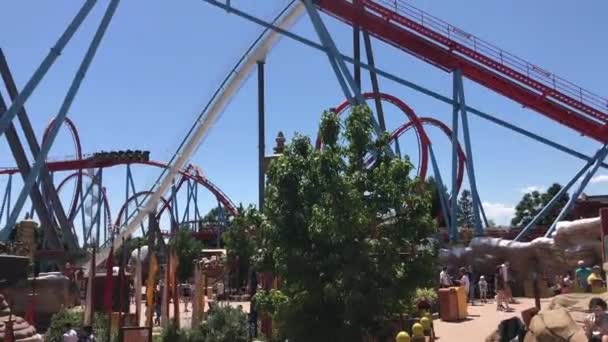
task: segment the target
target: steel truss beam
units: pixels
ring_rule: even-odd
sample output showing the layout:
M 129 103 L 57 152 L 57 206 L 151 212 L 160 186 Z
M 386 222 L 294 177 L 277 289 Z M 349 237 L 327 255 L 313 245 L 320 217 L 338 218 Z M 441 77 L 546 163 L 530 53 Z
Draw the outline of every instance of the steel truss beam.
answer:
M 60 228 L 64 226 L 72 228 L 71 223 L 66 214 L 54 186 L 53 180 L 48 170 L 43 166 L 40 173 L 41 177 L 43 191 L 48 202 L 47 210 L 52 209 L 58 224 Z M 31 152 L 34 157 L 40 153 L 40 148 L 30 121 L 24 106 L 17 113 L 18 119 Z M 1 48 L 0 49 L 0 73 L 4 81 L 8 94 L 12 101 L 16 100 L 19 93 L 17 89 L 16 84 L 9 68 L 8 63 Z M 49 217 L 47 221 L 53 222 L 53 216 L 49 210 Z M 37 209 L 39 216 L 41 211 Z M 16 143 L 20 144 L 18 140 Z
M 0 225 L 5 212 L 5 208 L 7 218 L 10 214 L 11 197 L 12 185 L 12 175 L 9 175 L 5 190 L 3 197 L 2 203 L 0 206 Z
M 562 219 L 569 211 L 572 203 L 579 197 L 580 193 L 584 188 L 603 160 L 606 157 L 607 149 L 606 145 L 605 145 L 595 153 L 594 157 L 585 164 L 565 186 L 560 189 L 560 190 L 522 230 L 516 237 L 514 240 L 519 241 L 526 236 L 528 232 L 532 230 L 543 217 L 552 210 L 555 205 L 569 190 L 579 179 L 587 171 L 592 168 L 587 174 L 576 193 L 572 195 L 566 206 L 562 210 L 555 221 L 547 232 L 545 236 L 550 236 L 558 221 Z
M 112 0 L 108 6 L 82 61 L 52 125 L 47 136 L 47 140 L 43 142 L 40 152 L 35 158 L 36 160 L 24 183 L 25 183 L 15 205 L 14 210 L 9 219 L 9 224 L 14 224 L 18 215 L 21 210 L 30 190 L 35 183 L 39 175 L 40 170 L 44 164 L 49 151 L 67 114 L 93 59 L 118 5 L 121 0 Z M 77 243 L 74 238 L 69 227 L 61 227 L 64 235 L 65 242 L 69 250 L 77 250 Z M 14 112 L 13 116 L 22 108 L 25 97 L 19 102 L 21 94 L 7 112 L 9 116 Z M 0 136 L 3 128 L 2 121 L 0 121 Z M 26 89 L 30 84 L 29 81 L 24 90 L 28 96 Z
M 485 119 L 500 126 L 504 127 L 570 155 L 583 160 L 588 161 L 592 159 L 591 157 L 531 132 L 504 121 L 476 108 L 465 105 L 467 112 Z M 220 8 L 238 16 L 246 20 L 279 33 L 284 36 L 310 47 L 326 53 L 326 48 L 319 44 L 302 36 L 281 28 L 269 22 L 234 7 L 230 7 L 220 1 L 214 0 L 201 0 L 219 8 Z M 451 106 L 455 105 L 453 99 L 443 95 L 383 70 L 378 68 L 374 68 L 375 72 L 380 76 L 443 102 Z M 354 58 L 341 53 L 341 57 L 347 62 L 354 64 Z M 368 64 L 360 61 L 360 66 L 368 71 L 373 67 Z M 602 162 L 601 167 L 608 169 L 608 164 Z
M 26 101 L 31 95 L 42 79 L 46 74 L 69 42 L 82 23 L 88 15 L 96 2 L 96 0 L 87 0 L 76 15 L 45 58 L 22 90 L 18 97 L 15 99 L 9 108 L 0 119 L 0 136 L 5 133 L 13 119 L 22 108 Z
M 428 148 L 431 158 L 432 165 L 436 182 L 436 185 L 438 193 L 438 197 L 440 201 L 441 211 L 443 216 L 444 222 L 450 228 L 450 222 L 448 211 L 449 206 L 448 205 L 448 198 L 445 197 L 444 184 L 442 178 L 435 155 L 431 143 L 429 142 Z
M 467 159 L 466 164 L 467 172 L 472 193 L 474 221 L 475 236 L 483 236 L 482 216 L 484 221 L 483 223 L 487 227 L 488 223 L 477 188 L 475 175 L 471 140 L 469 131 L 468 118 L 467 114 L 462 73 L 460 69 L 453 70 L 454 84 L 454 101 L 459 104 L 453 107 L 453 125 L 454 125 L 452 137 L 452 182 L 456 181 L 457 168 L 458 144 L 458 111 L 461 115 L 462 125 Z M 453 182 L 452 193 L 452 205 L 454 205 L 457 196 L 455 184 Z M 454 214 L 456 208 L 452 207 L 452 214 Z M 456 219 L 456 216 L 451 217 Z
M 33 187 L 25 194 L 30 196 L 33 205 L 39 218 L 41 225 L 44 230 L 46 238 L 50 239 L 51 248 L 60 248 L 61 244 L 57 237 L 51 215 L 45 203 L 44 198 L 38 187 Z M 25 152 L 21 144 L 16 129 L 11 121 L 6 132 L 6 137 L 10 148 L 24 181 L 31 168 Z M 0 232 L 0 240 L 7 240 L 16 222 L 16 218 L 11 222 L 11 216 L 15 212 L 15 208 L 7 215 L 6 226 Z M 0 93 L 0 112 L 4 113 L 6 109 L 6 105 Z M 7 204 L 10 209 L 10 197 Z

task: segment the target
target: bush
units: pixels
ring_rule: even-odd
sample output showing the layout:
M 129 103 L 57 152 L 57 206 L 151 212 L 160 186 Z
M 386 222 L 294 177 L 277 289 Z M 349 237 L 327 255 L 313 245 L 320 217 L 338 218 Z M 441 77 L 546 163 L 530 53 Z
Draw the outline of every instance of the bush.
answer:
M 67 330 L 68 325 L 71 325 L 74 329 L 78 329 L 78 328 L 82 323 L 83 316 L 82 312 L 67 310 L 63 309 L 58 312 L 52 316 L 50 326 L 47 332 L 46 340 L 52 342 L 63 342 L 62 334 Z
M 410 312 L 415 313 L 419 313 L 419 311 L 431 311 L 433 307 L 437 302 L 438 298 L 436 291 L 432 288 L 417 288 L 414 296 L 412 300 Z
M 164 329 L 160 337 L 154 339 L 155 342 L 248 342 L 248 324 L 246 316 L 241 310 L 228 306 L 218 308 L 213 310 L 206 321 L 195 327 L 190 330 L 178 329 L 173 323 Z
M 209 316 L 207 320 L 191 331 L 189 338 L 189 342 L 244 342 L 248 341 L 248 325 L 247 318 L 243 311 L 229 306 L 216 308 Z
M 177 328 L 176 324 L 171 323 L 166 329 L 163 329 L 160 340 L 163 342 L 189 342 L 190 340 L 188 334 L 185 330 Z
M 52 316 L 50 326 L 46 335 L 46 341 L 53 342 L 62 342 L 63 338 L 62 336 L 67 329 L 68 324 L 72 326 L 72 328 L 78 331 L 83 325 L 83 313 L 82 311 L 62 309 Z M 101 313 L 95 313 L 93 325 L 94 333 L 98 341 L 104 341 L 107 333 L 108 325 L 108 319 L 106 315 Z

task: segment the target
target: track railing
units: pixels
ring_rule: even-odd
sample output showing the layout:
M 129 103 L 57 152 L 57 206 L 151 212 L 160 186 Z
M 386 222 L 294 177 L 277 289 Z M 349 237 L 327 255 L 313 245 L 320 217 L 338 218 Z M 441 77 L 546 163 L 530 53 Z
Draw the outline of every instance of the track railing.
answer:
M 448 48 L 485 65 L 533 88 L 542 92 L 542 95 L 554 98 L 565 104 L 588 114 L 604 123 L 608 123 L 608 99 L 585 89 L 538 66 L 528 62 L 448 23 L 400 0 L 359 0 L 365 7 L 401 24 L 423 36 L 441 44 Z M 408 22 L 404 22 L 401 18 L 405 18 Z

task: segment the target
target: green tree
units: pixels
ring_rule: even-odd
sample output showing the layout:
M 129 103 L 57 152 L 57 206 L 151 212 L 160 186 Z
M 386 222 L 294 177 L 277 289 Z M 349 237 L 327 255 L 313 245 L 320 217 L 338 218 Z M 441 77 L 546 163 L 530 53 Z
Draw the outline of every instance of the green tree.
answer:
M 546 192 L 542 193 L 538 191 L 533 191 L 524 195 L 518 204 L 515 209 L 515 215 L 511 222 L 511 226 L 526 226 L 550 201 L 562 188 L 561 184 L 555 183 L 548 188 Z M 551 225 L 557 217 L 559 213 L 565 206 L 569 199 L 569 195 L 566 193 L 557 202 L 551 211 L 546 214 L 547 215 L 536 224 L 541 225 Z M 570 215 L 566 215 L 565 219 L 571 219 Z
M 376 141 L 372 141 L 372 114 L 368 106 L 354 106 L 341 132 L 341 123 L 334 113 L 324 112 L 319 130 L 325 146 L 320 150 L 314 149 L 308 137 L 298 135 L 286 146 L 284 154 L 269 165 L 265 213 L 269 224 L 262 226 L 260 261 L 283 280 L 280 290 L 284 302 L 275 314 L 280 335 L 294 341 L 328 341 L 361 340 L 363 336 L 388 336 L 391 320 L 406 307 L 416 288 L 426 285 L 432 277 L 436 250 L 428 237 L 436 231 L 430 209 L 430 194 L 420 188 L 418 180 L 410 176 L 413 167 L 408 158 L 401 160 L 388 153 L 388 135 L 384 134 Z M 366 162 L 371 155 L 376 157 L 371 168 Z M 344 137 L 345 145 L 338 143 L 340 134 Z
M 179 260 L 178 275 L 177 275 L 180 282 L 184 282 L 192 277 L 194 272 L 194 266 L 193 262 L 199 255 L 203 247 L 202 243 L 200 241 L 196 240 L 191 231 L 188 227 L 180 227 L 176 235 L 172 239 L 171 243 L 175 248 Z
M 442 210 L 440 201 L 440 197 L 438 189 L 439 185 L 438 185 L 436 180 L 431 176 L 426 179 L 425 183 L 425 187 L 431 196 L 431 214 L 440 219 L 441 222 L 443 222 L 443 218 L 441 210 Z M 443 193 L 446 200 L 449 200 L 449 193 L 447 188 L 443 184 Z
M 255 234 L 256 228 L 260 226 L 263 219 L 260 213 L 251 205 L 246 210 L 241 206 L 238 214 L 234 219 L 229 229 L 222 236 L 227 252 L 227 260 L 232 270 L 231 288 L 239 288 L 246 284 L 247 279 L 256 249 L 257 249 Z
M 473 206 L 471 192 L 468 190 L 463 190 L 459 199 L 458 200 L 458 205 L 457 222 L 460 227 L 465 227 L 472 228 L 474 225 L 474 219 Z

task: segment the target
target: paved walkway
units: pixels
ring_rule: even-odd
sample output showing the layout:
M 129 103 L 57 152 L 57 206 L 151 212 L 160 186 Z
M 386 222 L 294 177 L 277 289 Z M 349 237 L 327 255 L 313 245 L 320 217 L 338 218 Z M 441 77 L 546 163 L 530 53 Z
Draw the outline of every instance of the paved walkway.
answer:
M 534 306 L 534 299 L 526 298 L 518 298 L 519 304 L 515 304 L 511 305 L 513 311 L 510 312 L 496 311 L 496 306 L 493 301 L 487 304 L 483 304 L 477 303 L 477 305 L 468 307 L 468 316 L 465 321 L 457 322 L 445 322 L 438 319 L 434 321 L 435 330 L 440 341 L 449 342 L 475 342 L 482 341 L 495 330 L 501 321 L 515 316 L 521 318 L 521 312 L 524 310 Z M 541 299 L 541 307 L 547 306 L 551 299 Z

